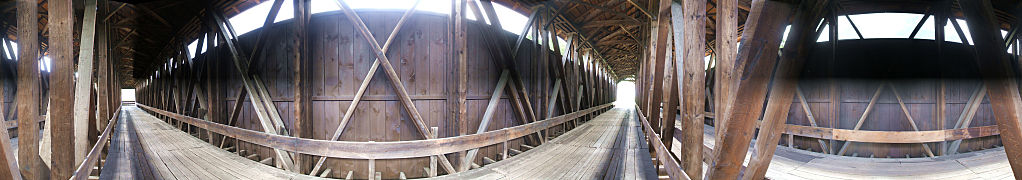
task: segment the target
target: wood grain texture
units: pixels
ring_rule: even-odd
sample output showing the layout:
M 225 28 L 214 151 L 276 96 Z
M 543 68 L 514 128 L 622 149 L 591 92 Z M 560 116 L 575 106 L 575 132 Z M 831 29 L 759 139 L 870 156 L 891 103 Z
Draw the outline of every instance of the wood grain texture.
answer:
M 1004 40 L 998 33 L 998 29 L 993 21 L 992 8 L 989 1 L 964 1 L 960 3 L 963 13 L 969 22 L 968 24 L 976 49 L 978 65 L 983 75 L 984 82 L 987 86 L 991 104 L 1001 135 L 1009 163 L 1016 177 L 1022 177 L 1022 125 L 1018 120 L 1022 115 L 1019 111 L 1022 106 L 1022 99 L 1019 94 L 1018 83 L 1014 77 L 1009 58 L 1002 45 Z
M 813 30 L 817 27 L 825 6 L 830 1 L 821 1 L 817 2 L 808 2 L 800 4 L 798 10 L 793 19 L 791 32 L 794 36 L 788 36 L 786 40 L 789 44 L 784 44 L 780 61 L 773 78 L 773 82 L 767 103 L 763 122 L 760 127 L 755 146 L 755 154 L 748 166 L 746 172 L 742 178 L 747 180 L 758 179 L 763 179 L 782 133 L 781 129 L 787 120 L 794 96 L 802 93 L 798 90 L 799 76 L 807 59 L 815 38 Z
M 91 100 L 94 92 L 93 83 L 95 79 L 93 79 L 94 62 L 96 51 L 96 28 L 97 0 L 85 0 L 85 11 L 83 17 L 83 23 L 78 58 L 78 64 L 76 73 L 77 77 L 74 82 L 73 117 L 73 162 L 72 167 L 75 167 L 83 162 L 90 148 L 91 144 L 89 140 L 90 134 L 89 122 L 90 118 L 95 118 L 93 109 L 95 106 L 94 100 Z M 63 179 L 66 175 L 63 171 L 60 176 L 53 176 L 53 178 Z M 67 60 L 73 59 L 73 54 Z M 58 149 L 55 144 L 53 149 Z M 58 169 L 54 168 L 55 172 Z
M 755 130 L 753 122 L 760 117 L 766 96 L 767 85 L 777 58 L 778 49 L 785 26 L 793 10 L 792 5 L 782 2 L 767 0 L 757 0 L 752 3 L 749 20 L 745 26 L 747 28 L 742 38 L 744 46 L 739 50 L 738 61 L 747 61 L 749 65 L 742 74 L 735 99 L 741 99 L 741 101 L 735 101 L 729 108 L 728 115 L 723 122 L 725 123 L 716 142 L 715 148 L 707 175 L 711 179 L 736 179 L 748 149 L 749 143 Z
M 113 118 L 108 121 L 109 123 L 104 129 L 100 135 L 99 140 L 97 144 L 91 147 L 87 155 L 84 159 L 82 164 L 77 167 L 69 179 L 84 180 L 88 178 L 93 169 L 97 164 L 101 155 L 103 149 L 106 145 L 108 141 L 112 136 L 113 129 L 119 118 L 120 117 L 119 113 L 113 116 Z M 115 112 L 119 112 L 120 108 L 119 106 Z
M 330 140 L 344 115 L 350 118 L 337 140 L 344 142 L 398 142 L 424 139 L 401 100 L 390 79 L 383 72 L 368 76 L 376 55 L 371 46 L 341 13 L 327 13 L 313 17 L 308 27 L 311 62 L 311 86 L 312 136 L 306 139 Z M 508 91 L 498 99 L 488 131 L 536 122 L 542 118 L 532 119 L 535 114 L 532 110 L 541 97 L 528 94 L 541 94 L 539 77 L 531 75 L 538 72 L 527 68 L 546 62 L 528 59 L 541 53 L 531 48 L 522 48 L 516 57 L 511 58 L 509 46 L 491 43 L 518 37 L 508 32 L 495 30 L 477 21 L 466 21 L 468 69 L 466 109 L 469 127 L 478 127 L 494 89 L 495 81 L 503 69 L 509 69 Z M 457 122 L 451 120 L 448 112 L 453 108 L 447 102 L 447 85 L 451 85 L 454 69 L 445 62 L 450 58 L 448 43 L 449 27 L 445 26 L 448 17 L 428 12 L 414 12 L 406 21 L 400 33 L 395 34 L 392 44 L 385 53 L 407 91 L 409 99 L 418 109 L 425 127 L 439 127 L 433 133 L 438 139 L 458 136 Z M 208 93 L 210 104 L 219 104 L 222 112 L 210 116 L 225 116 L 215 123 L 228 124 L 227 115 L 236 110 L 235 121 L 228 125 L 255 131 L 262 131 L 249 97 L 237 98 L 244 90 L 238 70 L 231 67 L 230 54 L 221 41 L 221 47 L 212 48 L 210 53 L 196 55 L 196 62 L 209 61 L 215 70 L 208 73 L 221 75 L 210 79 L 213 83 L 206 86 L 223 89 L 217 92 Z M 275 64 L 263 59 L 254 61 L 250 72 L 262 78 L 263 86 L 280 113 L 284 129 L 293 130 L 294 126 L 294 80 L 293 63 Z M 424 177 L 430 159 L 425 156 L 398 159 L 376 158 L 376 170 L 382 172 L 383 179 L 397 178 L 397 172 L 404 172 L 409 178 Z M 358 10 L 358 14 L 378 42 L 395 29 L 403 11 L 381 10 Z M 333 169 L 326 177 L 343 177 L 346 170 L 351 170 L 355 177 L 366 177 L 367 161 L 342 158 L 325 158 L 322 169 Z M 255 56 L 291 60 L 293 44 L 291 36 L 271 36 L 263 40 L 268 47 Z M 259 30 L 271 34 L 292 34 L 295 30 L 292 19 L 240 36 L 237 43 L 242 47 L 251 47 Z M 224 141 L 215 142 L 257 154 L 262 158 L 274 156 L 272 148 L 241 140 L 236 147 L 232 136 L 226 136 Z M 151 83 L 140 90 L 147 100 L 138 101 L 142 104 L 168 110 L 154 102 L 164 101 L 165 84 Z M 569 89 L 573 92 L 582 89 L 588 94 L 609 95 L 612 87 L 594 85 L 608 83 L 609 79 L 595 77 L 593 89 L 585 88 Z M 480 147 L 477 157 L 497 158 L 502 151 L 499 143 Z M 518 147 L 528 139 L 539 140 L 537 135 L 528 137 L 511 138 L 507 143 L 512 148 Z M 370 78 L 375 79 L 367 84 L 357 106 L 352 105 L 362 82 Z M 574 64 L 593 60 L 580 54 L 571 58 Z M 605 98 L 601 98 L 592 104 L 600 105 L 610 102 Z M 552 111 L 555 117 L 569 112 Z M 591 108 L 586 101 L 579 109 Z M 589 100 L 589 95 L 583 95 L 576 98 Z M 577 74 L 591 74 L 598 71 L 592 70 Z M 550 126 L 552 131 L 559 128 L 559 124 Z M 352 112 L 347 113 L 347 107 L 354 107 Z M 201 117 L 186 113 L 177 113 L 194 117 Z M 524 41 L 525 46 L 536 41 Z M 547 51 L 553 58 L 558 55 Z M 168 80 L 160 77 L 156 82 Z
M 80 150 L 76 145 L 76 128 L 86 131 L 86 127 L 75 127 L 80 124 L 74 123 L 74 102 L 75 98 L 73 84 L 74 86 L 74 40 L 73 33 L 75 20 L 71 1 L 53 1 L 49 6 L 49 20 L 48 29 L 52 32 L 49 40 L 52 63 L 49 91 L 50 103 L 49 115 L 51 122 L 47 123 L 51 129 L 51 167 L 50 177 L 56 179 L 65 179 L 70 178 L 76 164 L 76 155 L 86 151 L 88 141 L 84 141 L 85 145 Z M 85 84 L 89 84 L 81 95 L 84 107 L 82 122 L 81 126 L 85 126 L 88 118 L 88 104 L 91 86 L 91 79 Z M 90 77 L 92 61 L 81 64 L 89 67 Z M 83 131 L 80 135 L 87 135 Z M 83 136 L 81 140 L 85 140 Z

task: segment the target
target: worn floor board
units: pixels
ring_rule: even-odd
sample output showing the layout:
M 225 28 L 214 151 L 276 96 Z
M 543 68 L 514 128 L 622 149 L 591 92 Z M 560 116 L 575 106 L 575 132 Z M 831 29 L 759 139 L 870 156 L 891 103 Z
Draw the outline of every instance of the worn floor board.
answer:
M 840 156 L 807 151 L 778 145 L 766 174 L 766 178 L 779 180 L 798 179 L 945 179 L 1014 179 L 1004 151 L 1003 147 L 946 156 L 913 158 L 875 158 Z M 712 127 L 706 126 L 704 130 L 704 149 L 713 149 L 715 136 Z M 671 152 L 678 153 L 680 149 L 674 148 Z M 750 146 L 750 158 L 752 154 L 754 146 Z M 676 136 L 674 143 L 679 143 Z M 746 164 L 751 159 L 746 157 Z M 750 143 L 754 144 L 755 140 Z
M 438 177 L 438 179 L 597 179 L 601 178 L 616 179 L 656 179 L 656 172 L 654 167 L 648 160 L 650 156 L 642 139 L 640 127 L 631 109 L 619 108 L 613 109 L 546 143 L 524 153 L 480 168 L 452 175 Z
M 320 178 L 290 172 L 262 164 L 223 150 L 185 133 L 133 106 L 125 106 L 121 119 L 116 129 L 111 146 L 111 152 L 101 174 L 101 179 L 318 179 Z

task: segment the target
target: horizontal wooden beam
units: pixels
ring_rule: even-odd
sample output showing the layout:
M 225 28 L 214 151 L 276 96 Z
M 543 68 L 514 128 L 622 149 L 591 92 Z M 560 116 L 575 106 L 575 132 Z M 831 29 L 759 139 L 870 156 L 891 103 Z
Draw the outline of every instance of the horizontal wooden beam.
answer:
M 659 134 L 656 134 L 644 115 L 638 111 L 632 112 L 638 115 L 640 123 L 643 127 L 644 134 L 650 144 L 649 144 L 654 150 L 654 156 L 658 161 L 658 162 L 663 164 L 664 168 L 670 179 L 691 179 L 689 175 L 685 171 L 681 169 L 679 162 L 673 158 L 672 154 L 660 140 L 661 138 Z M 636 109 L 639 109 L 638 105 L 636 105 Z M 681 130 L 676 129 L 677 132 Z
M 627 20 L 598 20 L 596 21 L 590 21 L 586 23 L 586 24 L 581 27 L 586 28 L 594 28 L 607 26 L 628 25 L 640 25 L 640 23 L 638 22 Z
M 203 129 L 239 140 L 275 149 L 311 155 L 350 159 L 396 159 L 421 157 L 465 151 L 470 149 L 483 147 L 516 139 L 544 130 L 592 113 L 597 113 L 613 106 L 612 102 L 583 110 L 514 127 L 510 127 L 478 134 L 435 139 L 385 142 L 367 142 L 333 141 L 301 138 L 271 134 L 220 124 L 151 107 L 140 103 L 135 103 L 138 107 Z
M 84 180 L 88 179 L 92 171 L 99 161 L 103 148 L 111 137 L 111 133 L 119 119 L 119 113 L 113 115 L 109 121 L 106 127 L 100 136 L 98 142 L 91 149 L 88 153 L 83 162 L 74 172 L 72 177 L 69 179 L 76 180 Z M 113 112 L 120 112 L 121 106 Z
M 932 130 L 928 131 L 880 131 L 858 130 L 827 128 L 796 125 L 787 125 L 784 133 L 798 136 L 845 141 L 877 143 L 920 143 L 948 141 L 1000 135 L 996 125 L 977 127 L 958 129 Z

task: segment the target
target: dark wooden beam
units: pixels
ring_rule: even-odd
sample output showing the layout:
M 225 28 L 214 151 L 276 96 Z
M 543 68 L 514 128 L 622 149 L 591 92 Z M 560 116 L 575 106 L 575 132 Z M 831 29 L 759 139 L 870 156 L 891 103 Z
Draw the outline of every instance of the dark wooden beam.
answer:
M 453 23 L 453 28 L 451 31 L 452 38 L 451 49 L 452 64 L 455 71 L 454 78 L 455 82 L 454 97 L 454 102 L 453 107 L 454 113 L 452 114 L 457 125 L 458 136 L 468 135 L 468 125 L 469 121 L 467 117 L 467 83 L 468 79 L 467 50 L 467 40 L 465 10 L 467 0 L 454 0 L 452 6 L 451 23 Z M 458 172 L 466 171 L 470 168 L 471 162 L 459 163 L 457 168 Z M 463 157 L 467 156 L 466 152 L 458 153 L 456 157 Z M 537 39 L 534 34 L 534 39 Z
M 311 8 L 309 0 L 294 0 L 293 4 L 295 21 L 294 26 L 295 32 L 293 41 L 291 42 L 296 49 L 292 54 L 294 78 L 293 86 L 294 96 L 294 131 L 293 133 L 295 137 L 304 138 L 313 138 L 313 126 L 314 120 L 312 112 L 312 104 L 311 100 L 312 94 L 312 61 L 308 35 L 310 31 L 308 28 L 311 20 Z M 305 165 L 307 161 L 311 159 L 299 154 L 294 158 L 296 167 L 294 171 L 304 173 L 309 170 Z
M 844 15 L 848 21 L 850 25 L 859 38 L 860 39 L 865 39 L 861 32 L 852 20 L 848 14 Z
M 656 25 L 651 33 L 651 37 L 653 53 L 650 57 L 651 69 L 647 69 L 652 73 L 652 76 L 648 90 L 650 94 L 648 103 L 645 104 L 647 111 L 646 117 L 653 129 L 659 131 L 661 127 L 661 109 L 663 94 L 664 78 L 669 39 L 669 34 L 672 28 L 671 23 L 670 0 L 659 0 L 660 7 L 657 17 Z
M 105 22 L 109 20 L 113 15 L 117 14 L 118 11 L 127 5 L 129 4 L 127 3 L 121 3 L 117 8 L 110 12 L 108 12 L 108 15 L 101 21 L 104 22 Z
M 99 125 L 99 130 L 104 130 L 113 113 L 112 111 L 118 108 L 113 108 L 114 104 L 112 100 L 111 92 L 114 90 L 119 90 L 119 88 L 113 88 L 111 82 L 111 62 L 109 58 L 109 54 L 110 30 L 107 22 L 103 21 L 97 21 L 96 48 L 97 48 L 96 57 L 98 61 L 97 74 L 97 81 L 98 85 L 97 92 L 98 103 L 97 108 L 99 121 L 103 121 Z M 108 0 L 100 0 L 99 4 L 102 4 L 99 9 L 105 13 L 111 13 L 105 4 L 109 2 Z
M 967 19 L 969 28 L 973 38 L 979 67 L 988 88 L 989 99 L 993 110 L 1007 158 L 1015 177 L 1022 177 L 1022 124 L 1018 121 L 1022 104 L 1022 99 L 1019 94 L 1018 83 L 1008 55 L 1004 50 L 1003 44 L 1004 40 L 1000 35 L 998 25 L 994 22 L 993 9 L 989 1 L 981 0 L 977 1 L 959 1 L 963 13 Z
M 687 1 L 683 4 L 673 3 L 667 7 L 661 7 L 662 11 L 668 8 L 675 14 L 671 19 L 674 25 L 672 29 L 675 36 L 675 48 L 677 56 L 674 60 L 677 66 L 675 72 L 681 83 L 673 83 L 680 91 L 680 95 L 672 98 L 682 102 L 682 131 L 683 135 L 681 152 L 679 156 L 682 166 L 686 173 L 692 179 L 701 179 L 703 174 L 702 161 L 703 157 L 703 134 L 705 94 L 705 78 L 704 53 L 706 48 L 705 33 L 706 2 L 702 1 Z M 674 136 L 674 118 L 664 120 L 671 123 L 665 123 L 663 134 L 665 144 L 669 150 Z M 677 104 L 666 104 L 671 107 Z M 674 108 L 665 107 L 670 110 Z
M 709 179 L 736 179 L 749 147 L 749 143 L 755 130 L 755 122 L 762 113 L 768 83 L 777 59 L 778 48 L 788 19 L 792 12 L 792 5 L 784 2 L 769 0 L 754 0 L 749 18 L 746 22 L 747 31 L 743 35 L 742 40 L 744 45 L 738 52 L 737 61 L 746 62 L 751 67 L 746 67 L 741 77 L 735 99 L 741 99 L 741 101 L 735 101 L 731 106 L 722 131 L 716 133 L 720 138 L 716 143 L 708 175 Z
M 1015 21 L 1010 23 L 1010 29 L 1006 35 L 1004 44 L 1004 48 L 1008 48 L 1012 44 L 1018 39 L 1020 33 L 1022 33 L 1022 19 L 1022 2 L 1017 2 L 1014 8 L 1015 12 L 1011 14 L 1015 17 Z
M 647 18 L 652 19 L 653 17 L 653 15 L 647 11 L 647 10 L 636 3 L 637 0 L 625 0 L 635 8 L 642 12 Z
M 595 28 L 608 26 L 629 25 L 629 26 L 634 25 L 638 25 L 641 23 L 629 20 L 596 20 L 598 21 L 593 21 L 585 22 L 587 23 L 581 27 L 584 28 Z
M 596 43 L 592 41 L 591 37 L 589 37 L 590 34 L 587 30 L 580 28 L 582 26 L 574 20 L 560 14 L 554 15 L 554 20 L 557 21 L 563 22 L 564 28 L 568 31 L 574 31 L 579 35 L 580 35 L 579 39 L 582 44 L 591 48 L 595 48 Z M 594 51 L 595 56 L 595 60 L 600 61 L 604 61 L 607 59 L 602 53 L 598 51 Z M 545 5 L 553 9 L 560 9 L 555 3 L 547 2 L 543 5 Z M 608 67 L 610 66 L 603 66 L 606 70 L 610 71 L 610 74 L 616 74 L 614 70 Z
M 160 15 L 154 11 L 143 5 L 138 5 L 140 6 L 133 6 L 140 10 L 148 14 L 165 26 L 168 27 L 173 27 L 173 25 L 171 24 L 165 19 Z
M 635 40 L 628 38 L 630 39 L 620 40 L 606 40 L 597 42 L 596 46 L 607 45 L 617 45 L 626 43 L 631 44 L 636 42 Z M 632 52 L 630 51 L 624 51 L 627 52 Z
M 928 10 L 925 14 L 920 20 L 915 27 L 908 38 L 909 39 L 914 39 L 914 38 L 922 27 L 926 21 L 931 15 Z
M 798 12 L 795 16 L 786 42 L 791 42 L 783 48 L 780 66 L 774 76 L 763 122 L 761 124 L 755 147 L 755 155 L 750 162 L 743 179 L 748 180 L 755 180 L 764 179 L 765 174 L 784 129 L 784 125 L 788 118 L 788 113 L 798 87 L 799 75 L 802 71 L 804 63 L 808 57 L 808 53 L 816 40 L 814 31 L 817 26 L 828 1 L 803 2 Z M 806 102 L 801 103 L 807 107 Z

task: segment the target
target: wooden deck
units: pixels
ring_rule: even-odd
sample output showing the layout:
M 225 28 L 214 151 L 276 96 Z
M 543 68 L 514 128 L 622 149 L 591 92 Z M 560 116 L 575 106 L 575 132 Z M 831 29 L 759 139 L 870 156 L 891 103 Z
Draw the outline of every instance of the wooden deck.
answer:
M 438 177 L 438 179 L 653 179 L 657 177 L 638 123 L 632 110 L 624 108 L 615 108 L 576 128 L 557 137 L 542 145 L 500 161 L 462 173 Z M 133 106 L 126 106 L 112 138 L 110 152 L 103 167 L 100 179 L 315 179 L 316 177 L 293 173 L 262 164 L 216 147 L 183 132 Z M 1002 148 L 995 148 L 975 152 L 930 158 L 865 158 L 830 155 L 779 146 L 765 177 L 772 179 L 1014 179 Z M 714 137 L 711 127 L 707 127 L 704 145 L 712 149 Z M 521 146 L 511 148 L 524 150 Z
M 290 172 L 262 164 L 216 147 L 179 130 L 132 105 L 123 107 L 122 118 L 112 139 L 110 153 L 103 168 L 100 179 L 316 179 L 319 178 Z
M 968 153 L 930 158 L 873 158 L 838 156 L 818 153 L 784 147 L 779 147 L 765 176 L 771 179 L 914 179 L 918 180 L 925 179 L 1014 179 L 1003 148 L 997 148 Z
M 651 158 L 641 131 L 641 127 L 632 109 L 617 107 L 581 125 L 577 128 L 533 149 L 507 159 L 472 170 L 457 174 L 439 177 L 439 179 L 630 179 L 657 179 L 656 172 L 650 160 Z
M 839 156 L 814 152 L 782 146 L 778 146 L 766 174 L 766 178 L 777 180 L 841 179 L 910 179 L 914 180 L 933 179 L 1014 179 L 1012 172 L 1003 147 L 994 148 L 978 151 L 944 156 L 915 158 L 876 158 Z M 704 150 L 712 149 L 714 145 L 715 135 L 711 126 L 704 126 Z M 754 150 L 751 145 L 743 166 L 747 166 L 753 155 Z M 678 153 L 680 148 L 674 148 L 673 152 Z M 704 157 L 704 168 L 708 167 Z M 676 137 L 674 143 L 680 143 Z M 755 145 L 755 139 L 750 143 Z

